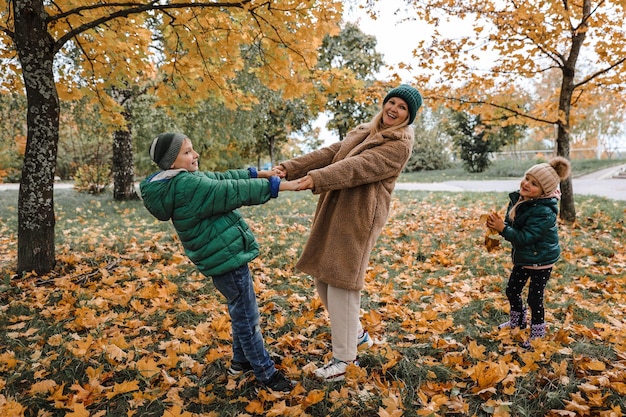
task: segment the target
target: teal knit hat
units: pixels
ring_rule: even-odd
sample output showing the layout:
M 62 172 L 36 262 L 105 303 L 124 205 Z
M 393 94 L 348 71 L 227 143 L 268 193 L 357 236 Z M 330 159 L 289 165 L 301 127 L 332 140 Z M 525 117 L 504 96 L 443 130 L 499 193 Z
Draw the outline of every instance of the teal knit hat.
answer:
M 398 97 L 404 100 L 407 104 L 409 108 L 409 116 L 408 125 L 412 124 L 416 116 L 416 114 L 423 102 L 422 96 L 418 90 L 409 85 L 405 84 L 401 84 L 401 85 L 391 90 L 386 96 L 383 101 L 383 106 L 391 97 Z

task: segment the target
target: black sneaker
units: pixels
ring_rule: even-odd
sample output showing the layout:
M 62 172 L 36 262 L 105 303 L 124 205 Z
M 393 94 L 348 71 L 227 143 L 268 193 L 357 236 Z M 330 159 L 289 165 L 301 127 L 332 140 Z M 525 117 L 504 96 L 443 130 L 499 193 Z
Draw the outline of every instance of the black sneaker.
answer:
M 294 388 L 293 383 L 284 376 L 282 372 L 277 370 L 273 376 L 265 383 L 259 382 L 262 388 L 270 389 L 274 391 L 285 393 L 289 393 Z
M 227 371 L 229 377 L 238 377 L 253 371 L 252 365 L 248 362 L 232 362 L 230 366 Z

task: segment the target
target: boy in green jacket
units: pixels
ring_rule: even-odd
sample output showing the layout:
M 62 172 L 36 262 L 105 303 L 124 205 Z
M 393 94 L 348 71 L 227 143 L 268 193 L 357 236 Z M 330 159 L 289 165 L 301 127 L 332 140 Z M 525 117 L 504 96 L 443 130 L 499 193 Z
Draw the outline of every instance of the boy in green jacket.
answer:
M 259 247 L 249 227 L 236 209 L 242 206 L 262 204 L 277 196 L 280 190 L 298 190 L 298 181 L 282 181 L 270 171 L 257 171 L 253 167 L 246 170 L 230 170 L 222 173 L 198 171 L 198 154 L 194 150 L 190 139 L 181 133 L 162 133 L 154 139 L 150 148 L 150 157 L 162 170 L 146 178 L 140 185 L 141 195 L 145 206 L 153 216 L 163 221 L 171 220 L 183 245 L 186 254 L 204 275 L 212 277 L 214 285 L 226 298 L 232 325 L 233 345 L 233 356 L 229 374 L 235 376 L 252 370 L 262 387 L 282 392 L 290 392 L 293 387 L 292 383 L 278 370 L 266 349 L 260 327 L 260 316 L 248 263 L 259 255 Z

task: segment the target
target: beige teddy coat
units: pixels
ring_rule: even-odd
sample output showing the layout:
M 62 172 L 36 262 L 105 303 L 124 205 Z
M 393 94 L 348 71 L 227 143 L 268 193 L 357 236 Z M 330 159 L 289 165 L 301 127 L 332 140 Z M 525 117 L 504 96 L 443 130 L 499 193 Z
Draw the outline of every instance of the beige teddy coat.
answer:
M 365 275 L 372 249 L 388 218 L 392 193 L 397 179 L 410 157 L 414 138 L 413 128 L 409 126 L 386 133 L 369 136 L 370 124 L 364 124 L 351 131 L 344 140 L 281 164 L 286 171 L 288 181 L 310 174 L 314 182 L 313 194 L 320 194 L 309 238 L 296 265 L 298 269 L 332 286 L 348 290 L 360 290 L 364 287 Z

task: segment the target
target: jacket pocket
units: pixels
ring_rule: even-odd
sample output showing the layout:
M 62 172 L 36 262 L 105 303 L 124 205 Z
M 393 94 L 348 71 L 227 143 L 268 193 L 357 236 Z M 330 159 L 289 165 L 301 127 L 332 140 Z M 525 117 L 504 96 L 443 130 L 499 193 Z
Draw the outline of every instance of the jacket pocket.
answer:
M 254 243 L 254 237 L 249 229 L 245 228 L 245 230 L 242 226 L 238 226 L 238 229 L 241 235 L 243 243 L 243 249 L 247 252 L 253 249 Z

